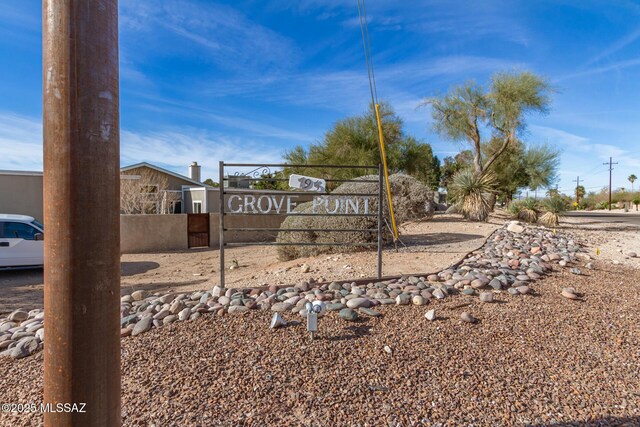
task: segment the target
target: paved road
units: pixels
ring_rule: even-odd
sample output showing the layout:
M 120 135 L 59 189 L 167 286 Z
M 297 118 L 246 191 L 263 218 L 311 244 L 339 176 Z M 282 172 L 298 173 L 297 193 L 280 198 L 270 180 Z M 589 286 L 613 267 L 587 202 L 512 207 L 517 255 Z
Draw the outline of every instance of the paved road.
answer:
M 629 224 L 640 225 L 640 212 L 636 213 L 622 213 L 594 212 L 587 212 L 582 211 L 578 212 L 571 212 L 567 213 L 567 216 L 572 217 L 588 218 L 598 222 L 619 223 L 625 223 Z

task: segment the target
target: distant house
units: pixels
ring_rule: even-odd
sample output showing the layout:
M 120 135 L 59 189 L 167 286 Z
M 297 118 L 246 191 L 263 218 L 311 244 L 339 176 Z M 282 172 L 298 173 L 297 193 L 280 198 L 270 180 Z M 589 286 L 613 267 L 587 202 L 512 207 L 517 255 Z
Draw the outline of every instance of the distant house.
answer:
M 186 189 L 209 189 L 214 188 L 200 182 L 200 166 L 195 161 L 189 168 L 189 177 L 181 175 L 155 165 L 145 162 L 135 164 L 121 168 L 121 203 L 122 213 L 180 213 L 203 212 L 201 205 L 199 211 L 197 206 L 185 206 L 184 193 Z
M 146 197 L 147 208 L 142 213 L 177 213 L 206 212 L 202 202 L 194 206 L 190 199 L 189 206 L 185 206 L 184 195 L 186 190 L 198 190 L 202 193 L 214 188 L 200 182 L 200 166 L 195 162 L 189 166 L 189 176 L 185 176 L 146 162 L 142 162 L 121 168 L 121 174 L 123 185 L 126 189 L 126 182 L 140 183 L 140 179 L 144 181 L 144 188 L 142 192 Z M 22 171 L 0 170 L 0 213 L 29 215 L 41 221 L 43 220 L 43 171 Z M 134 185 L 139 189 L 141 185 Z

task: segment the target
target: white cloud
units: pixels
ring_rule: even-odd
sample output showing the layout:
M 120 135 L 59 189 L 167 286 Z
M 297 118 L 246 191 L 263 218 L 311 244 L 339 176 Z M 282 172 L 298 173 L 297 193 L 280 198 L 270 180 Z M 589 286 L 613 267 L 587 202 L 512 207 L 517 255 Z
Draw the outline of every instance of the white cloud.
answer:
M 268 28 L 254 22 L 234 8 L 220 4 L 207 2 L 205 6 L 189 0 L 169 0 L 161 2 L 140 1 L 121 3 L 121 26 L 124 31 L 130 31 L 137 34 L 144 33 L 157 34 L 158 29 L 163 29 L 176 36 L 189 42 L 192 47 L 205 49 L 207 58 L 214 60 L 219 66 L 249 75 L 251 71 L 274 71 L 290 67 L 295 64 L 298 56 L 295 44 L 287 38 Z M 190 52 L 182 47 L 183 54 Z
M 560 144 L 565 145 L 571 148 L 586 149 L 587 151 L 589 146 L 587 143 L 589 142 L 589 138 L 573 134 L 563 130 L 539 125 L 530 125 L 529 129 L 531 133 L 540 137 L 546 142 L 553 144 Z
M 636 58 L 628 60 L 621 61 L 604 66 L 596 67 L 577 72 L 564 75 L 556 79 L 556 81 L 562 81 L 571 79 L 579 77 L 583 77 L 605 73 L 612 71 L 616 71 L 617 72 L 627 68 L 633 67 L 640 66 L 640 58 Z
M 370 101 L 369 85 L 366 70 L 364 66 L 359 70 L 336 70 L 318 69 L 303 73 L 294 73 L 257 79 L 238 79 L 228 80 L 223 83 L 206 84 L 202 92 L 214 97 L 238 96 L 259 97 L 268 102 L 309 107 L 319 107 L 352 112 L 365 110 Z M 500 69 L 524 69 L 526 64 L 497 58 L 477 56 L 453 55 L 428 60 L 397 62 L 390 64 L 377 63 L 375 72 L 379 98 L 392 103 L 405 103 L 411 99 L 417 100 L 413 108 L 418 105 L 420 97 L 436 95 L 428 92 L 434 85 L 434 79 L 450 84 L 456 83 L 471 70 L 475 73 L 490 73 Z
M 216 181 L 218 176 L 218 162 L 222 160 L 226 162 L 243 163 L 280 163 L 282 159 L 281 149 L 275 149 L 264 144 L 249 140 L 221 135 L 213 135 L 208 132 L 196 129 L 178 129 L 159 132 L 138 133 L 127 131 L 121 131 L 121 158 L 123 165 L 144 161 L 165 167 L 178 173 L 185 175 L 190 164 L 195 161 L 202 165 L 202 175 L 203 179 L 210 177 Z
M 223 134 L 215 134 L 198 128 L 177 128 L 168 130 L 149 132 L 135 132 L 121 129 L 120 137 L 121 165 L 133 164 L 144 161 L 162 166 L 184 175 L 192 161 L 197 161 L 203 165 L 203 177 L 217 178 L 219 161 L 243 163 L 279 163 L 282 159 L 281 149 L 253 139 L 228 136 Z M 42 123 L 39 119 L 19 115 L 9 112 L 0 112 L 0 169 L 43 171 Z
M 587 65 L 597 62 L 610 56 L 629 45 L 635 41 L 640 38 L 640 27 L 629 34 L 625 36 L 618 40 L 588 61 Z
M 42 124 L 40 119 L 22 116 L 9 112 L 0 112 L 0 169 L 21 170 L 42 170 L 43 159 L 42 136 Z

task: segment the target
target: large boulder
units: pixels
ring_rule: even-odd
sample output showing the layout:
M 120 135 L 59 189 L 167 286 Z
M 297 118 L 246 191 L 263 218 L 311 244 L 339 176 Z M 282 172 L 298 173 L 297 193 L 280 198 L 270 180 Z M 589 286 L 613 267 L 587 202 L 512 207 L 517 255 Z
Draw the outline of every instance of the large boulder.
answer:
M 365 202 L 364 197 L 348 196 L 349 202 L 340 199 L 339 194 L 358 193 L 378 194 L 378 182 L 350 182 L 343 184 L 334 190 L 324 204 L 322 199 L 300 204 L 294 211 L 298 213 L 314 213 L 323 214 L 334 211 L 348 213 L 352 213 L 356 204 L 361 214 L 366 204 L 369 214 L 377 214 L 369 217 L 355 216 L 288 216 L 281 226 L 281 230 L 290 229 L 304 230 L 315 229 L 377 229 L 377 220 L 378 202 L 377 197 L 370 197 Z M 277 238 L 278 243 L 300 242 L 331 244 L 324 246 L 278 246 L 278 256 L 280 260 L 287 260 L 327 253 L 356 251 L 371 248 L 371 246 L 345 246 L 340 243 L 377 243 L 377 234 L 368 232 L 279 231 Z M 432 217 L 434 211 L 433 192 L 418 180 L 408 175 L 394 174 L 389 177 L 396 221 L 398 225 L 411 220 L 421 220 Z M 390 216 L 385 192 L 383 192 L 383 215 L 390 224 Z M 383 224 L 383 239 L 385 243 L 392 240 L 392 236 L 387 226 Z M 378 180 L 376 174 L 358 178 L 357 180 Z

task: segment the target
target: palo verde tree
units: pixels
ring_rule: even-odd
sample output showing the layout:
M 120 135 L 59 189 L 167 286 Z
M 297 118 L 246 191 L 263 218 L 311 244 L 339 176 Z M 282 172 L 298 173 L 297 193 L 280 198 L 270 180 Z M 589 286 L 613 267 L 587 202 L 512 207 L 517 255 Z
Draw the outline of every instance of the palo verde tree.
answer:
M 423 104 L 430 105 L 435 129 L 440 135 L 449 140 L 468 144 L 473 156 L 472 168 L 474 177 L 478 180 L 490 172 L 492 165 L 510 148 L 517 144 L 526 126 L 526 116 L 532 113 L 547 113 L 550 102 L 551 86 L 542 78 L 530 72 L 512 73 L 496 73 L 492 78 L 488 91 L 473 82 L 455 87 L 445 96 L 426 99 Z M 483 133 L 488 132 L 496 147 L 490 154 L 485 155 L 482 149 L 484 141 Z M 486 218 L 486 215 L 472 215 L 475 217 Z
M 541 145 L 528 148 L 524 154 L 524 167 L 526 175 L 528 179 L 527 186 L 536 193 L 539 189 L 548 188 L 557 181 L 558 177 L 557 172 L 560 159 L 559 157 L 560 153 L 547 145 Z
M 371 107 L 365 114 L 340 120 L 326 133 L 321 141 L 311 145 L 308 149 L 298 146 L 285 153 L 284 157 L 287 163 L 292 164 L 366 165 L 377 165 L 380 161 L 380 152 L 378 138 L 378 130 L 374 111 Z M 434 188 L 438 185 L 440 173 L 438 160 L 434 156 L 430 145 L 405 134 L 402 120 L 387 103 L 380 104 L 380 110 L 389 174 L 401 172 L 411 175 Z M 333 169 L 319 170 L 315 168 L 291 168 L 290 172 L 337 179 L 350 179 L 363 175 L 363 169 Z
M 426 99 L 423 104 L 431 104 L 435 130 L 442 136 L 453 141 L 468 143 L 473 154 L 473 163 L 474 173 L 479 176 L 487 172 L 492 164 L 511 146 L 515 145 L 526 126 L 525 117 L 531 113 L 547 113 L 550 102 L 551 87 L 544 79 L 529 72 L 516 73 L 500 73 L 493 76 L 490 88 L 486 91 L 474 83 L 469 83 L 456 87 L 444 97 Z M 498 147 L 487 159 L 483 158 L 482 147 L 483 140 L 481 130 L 485 127 L 491 131 L 491 136 L 501 143 Z

